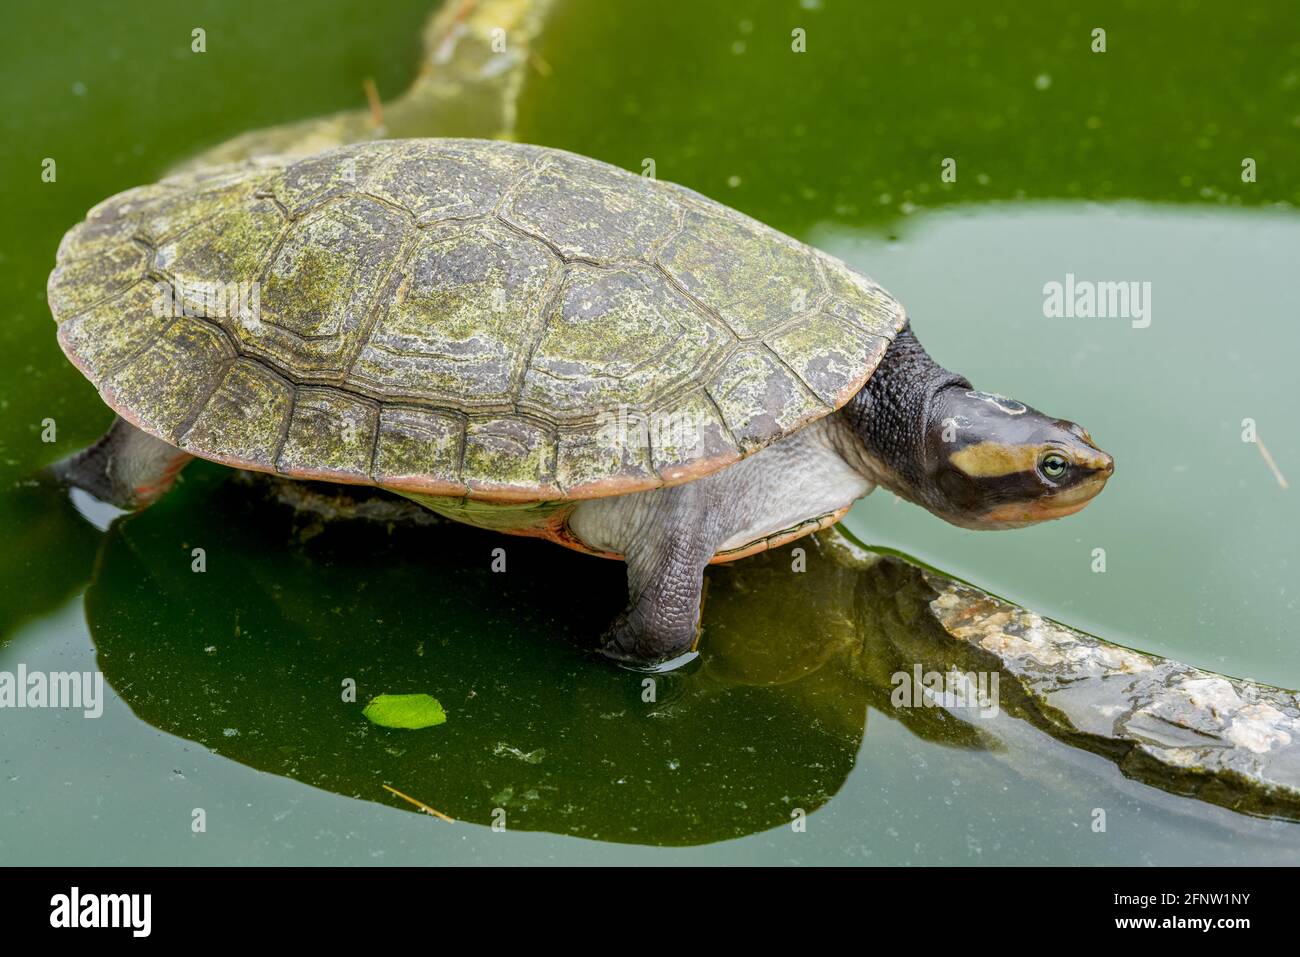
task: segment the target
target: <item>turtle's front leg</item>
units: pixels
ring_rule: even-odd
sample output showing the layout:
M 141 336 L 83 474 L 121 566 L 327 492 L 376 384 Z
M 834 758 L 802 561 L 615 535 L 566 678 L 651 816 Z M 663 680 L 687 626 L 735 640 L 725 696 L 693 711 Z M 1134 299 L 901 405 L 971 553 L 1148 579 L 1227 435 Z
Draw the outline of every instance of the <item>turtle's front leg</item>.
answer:
M 74 454 L 51 467 L 51 472 L 57 479 L 84 490 L 100 500 L 127 510 L 141 508 L 151 503 L 169 489 L 179 471 L 193 457 L 179 449 L 144 432 L 118 417 L 105 435 L 83 451 Z
M 607 631 L 603 654 L 628 663 L 651 664 L 675 658 L 692 649 L 699 633 L 704 570 L 725 537 L 726 514 L 719 484 L 710 477 L 654 493 L 651 505 L 642 512 L 625 553 L 628 572 L 629 604 Z

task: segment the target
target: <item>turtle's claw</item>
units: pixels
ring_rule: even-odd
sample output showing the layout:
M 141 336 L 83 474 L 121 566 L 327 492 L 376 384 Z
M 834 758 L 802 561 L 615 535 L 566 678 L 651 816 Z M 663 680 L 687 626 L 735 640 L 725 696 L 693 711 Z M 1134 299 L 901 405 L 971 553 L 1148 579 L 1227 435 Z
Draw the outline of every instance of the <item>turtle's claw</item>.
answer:
M 664 674 L 674 672 L 685 667 L 699 658 L 700 654 L 697 650 L 691 649 L 673 658 L 657 661 L 626 655 L 607 645 L 600 649 L 600 654 L 621 669 L 646 674 Z
M 697 635 L 693 632 L 688 635 L 669 635 L 657 633 L 642 626 L 636 616 L 623 612 L 614 622 L 603 637 L 600 654 L 624 669 L 648 673 L 666 673 L 680 668 L 699 657 L 699 653 L 695 649 Z

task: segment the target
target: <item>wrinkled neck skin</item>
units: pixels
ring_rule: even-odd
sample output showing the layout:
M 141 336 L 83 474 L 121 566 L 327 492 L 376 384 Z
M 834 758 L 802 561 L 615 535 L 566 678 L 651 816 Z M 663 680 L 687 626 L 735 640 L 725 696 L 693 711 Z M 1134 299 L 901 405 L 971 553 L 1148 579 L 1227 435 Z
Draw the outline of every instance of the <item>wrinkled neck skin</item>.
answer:
M 934 467 L 931 424 L 943 418 L 953 390 L 965 391 L 973 388 L 968 380 L 943 368 L 928 355 L 908 326 L 895 337 L 875 373 L 853 399 L 840 410 L 859 442 L 846 441 L 838 451 L 857 471 L 903 498 L 932 511 L 942 511 L 942 503 L 931 492 L 928 477 Z

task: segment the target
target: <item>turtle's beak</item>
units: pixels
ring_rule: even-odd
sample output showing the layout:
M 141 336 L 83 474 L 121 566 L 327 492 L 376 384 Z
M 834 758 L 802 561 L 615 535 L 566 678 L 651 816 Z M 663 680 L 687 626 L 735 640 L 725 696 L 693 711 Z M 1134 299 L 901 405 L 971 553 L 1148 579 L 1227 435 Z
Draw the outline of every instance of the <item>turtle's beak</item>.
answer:
M 1114 472 L 1114 460 L 1111 455 L 1101 450 L 1097 450 L 1097 464 L 1095 467 L 1097 474 L 1101 476 L 1103 484 Z
M 1076 487 L 1080 500 L 1077 510 L 1085 505 L 1100 492 L 1114 472 L 1114 460 L 1111 455 L 1099 449 L 1095 449 L 1095 456 L 1087 463 L 1088 473 L 1080 481 Z

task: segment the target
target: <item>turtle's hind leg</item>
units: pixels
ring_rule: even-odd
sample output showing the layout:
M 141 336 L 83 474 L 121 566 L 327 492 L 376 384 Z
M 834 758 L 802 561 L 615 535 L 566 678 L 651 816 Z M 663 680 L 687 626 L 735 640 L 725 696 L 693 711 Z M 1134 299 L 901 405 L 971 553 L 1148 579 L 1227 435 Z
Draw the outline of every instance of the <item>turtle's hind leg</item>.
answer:
M 59 480 L 84 490 L 99 500 L 130 510 L 146 507 L 168 490 L 182 467 L 190 461 L 192 456 L 117 417 L 108 431 L 91 446 L 55 464 L 49 471 Z

